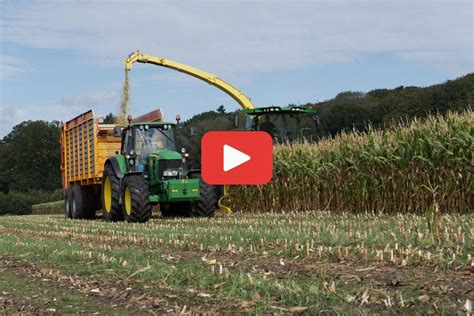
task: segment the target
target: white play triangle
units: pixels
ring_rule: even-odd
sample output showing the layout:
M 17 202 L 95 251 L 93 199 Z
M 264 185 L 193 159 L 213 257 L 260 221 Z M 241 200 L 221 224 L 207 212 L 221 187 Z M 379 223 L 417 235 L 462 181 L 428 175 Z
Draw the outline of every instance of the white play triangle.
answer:
M 224 145 L 223 149 L 223 170 L 226 172 L 250 160 L 251 158 L 250 156 L 228 145 Z

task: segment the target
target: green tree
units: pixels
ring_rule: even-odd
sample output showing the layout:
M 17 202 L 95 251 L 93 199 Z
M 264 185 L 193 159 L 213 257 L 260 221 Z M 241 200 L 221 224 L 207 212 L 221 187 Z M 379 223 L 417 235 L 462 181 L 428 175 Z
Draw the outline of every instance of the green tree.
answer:
M 226 110 L 224 106 L 225 105 L 221 105 L 216 109 L 216 113 L 217 112 L 221 114 L 226 114 Z
M 118 121 L 118 117 L 113 114 L 114 113 L 110 113 L 106 115 L 103 122 L 105 124 L 116 124 Z
M 450 111 L 460 112 L 472 107 L 474 96 L 474 72 L 462 77 L 440 84 L 422 88 L 410 86 L 400 86 L 393 89 L 375 89 L 367 93 L 347 91 L 339 93 L 335 98 L 322 102 L 305 105 L 319 110 L 323 127 L 322 134 L 335 134 L 353 127 L 362 130 L 368 121 L 375 127 L 382 128 L 401 121 L 409 121 L 415 118 L 423 118 L 430 114 L 439 113 L 444 114 Z
M 363 107 L 359 105 L 351 104 L 339 104 L 331 108 L 330 112 L 325 112 L 321 119 L 325 127 L 325 130 L 332 135 L 334 135 L 342 131 L 349 131 L 353 129 L 360 130 L 360 131 L 364 130 L 370 120 L 370 116 L 368 110 Z
M 59 126 L 58 122 L 32 121 L 25 121 L 15 126 L 10 134 L 4 137 L 0 144 L 0 153 L 2 157 L 0 161 L 0 187 L 3 192 L 8 192 L 12 190 L 20 192 L 25 192 L 31 190 L 39 190 L 52 191 L 60 187 L 60 157 Z
M 188 162 L 192 168 L 200 168 L 201 140 L 204 134 L 209 131 L 224 131 L 233 129 L 233 121 L 226 115 L 213 111 L 207 111 L 194 116 L 190 119 L 182 124 L 181 125 L 176 134 L 176 146 L 179 148 L 184 147 L 190 155 Z M 190 133 L 192 129 L 194 133 Z
M 0 141 L 0 192 L 7 193 L 9 189 L 10 180 L 11 174 L 11 168 L 9 160 L 9 148 L 8 144 L 2 141 Z

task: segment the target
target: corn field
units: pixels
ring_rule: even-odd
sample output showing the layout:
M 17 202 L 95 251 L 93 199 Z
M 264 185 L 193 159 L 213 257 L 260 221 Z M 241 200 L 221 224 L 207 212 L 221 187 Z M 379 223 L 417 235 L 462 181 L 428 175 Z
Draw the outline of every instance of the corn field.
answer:
M 383 131 L 371 129 L 366 133 L 356 132 L 346 133 L 332 139 L 324 139 L 315 145 L 310 143 L 277 146 L 274 150 L 274 175 L 271 182 L 264 186 L 235 186 L 231 187 L 229 200 L 235 210 L 250 212 L 258 212 L 271 211 L 275 212 L 325 210 L 335 211 L 425 213 L 429 208 L 436 207 L 442 212 L 463 212 L 471 210 L 474 204 L 473 194 L 474 190 L 472 177 L 474 162 L 474 114 L 469 110 L 461 114 L 450 113 L 445 116 L 432 116 L 423 121 L 417 120 L 405 125 L 401 124 Z

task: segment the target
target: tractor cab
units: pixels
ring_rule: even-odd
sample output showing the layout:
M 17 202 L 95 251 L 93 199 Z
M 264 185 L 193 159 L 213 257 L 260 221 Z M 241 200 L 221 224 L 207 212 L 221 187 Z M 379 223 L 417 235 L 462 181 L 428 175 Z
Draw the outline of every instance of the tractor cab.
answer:
M 310 141 L 314 140 L 318 132 L 319 118 L 315 110 L 296 106 L 281 107 L 275 106 L 243 110 L 242 113 L 247 115 L 246 130 L 264 131 L 271 135 L 275 143 L 279 144 L 284 143 L 298 141 Z
M 143 172 L 153 178 L 157 179 L 170 178 L 175 178 L 183 173 L 182 162 L 182 155 L 176 151 L 174 131 L 176 124 L 164 122 L 140 122 L 129 124 L 122 132 L 122 155 L 124 155 L 129 166 L 130 170 L 137 172 Z M 154 161 L 162 161 L 161 165 L 174 165 L 173 172 L 166 170 L 160 170 L 161 174 L 155 174 L 159 170 L 150 170 L 149 166 Z

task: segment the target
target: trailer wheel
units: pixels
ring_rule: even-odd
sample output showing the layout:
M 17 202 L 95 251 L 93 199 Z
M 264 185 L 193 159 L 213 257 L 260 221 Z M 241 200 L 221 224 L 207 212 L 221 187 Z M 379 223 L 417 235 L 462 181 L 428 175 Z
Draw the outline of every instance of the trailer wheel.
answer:
M 83 218 L 90 219 L 94 219 L 96 214 L 96 210 L 98 209 L 98 199 L 95 191 L 93 186 L 81 186 L 82 195 L 83 203 L 84 203 Z
M 72 201 L 72 190 L 71 188 L 67 188 L 65 192 L 64 199 L 64 209 L 65 217 L 68 219 L 72 219 L 71 205 Z
M 124 178 L 122 188 L 123 214 L 127 222 L 133 222 L 142 223 L 146 222 L 150 219 L 152 212 L 152 208 L 149 199 L 149 190 L 148 183 L 142 175 L 129 175 Z
M 74 186 L 76 187 L 72 187 L 71 192 L 72 190 L 71 199 L 71 208 L 70 206 L 71 213 L 71 217 L 74 219 L 81 219 L 85 218 L 85 208 L 84 197 L 81 186 Z
M 101 189 L 102 201 L 103 212 L 104 220 L 109 221 L 118 221 L 123 220 L 123 213 L 120 206 L 120 180 L 115 174 L 111 166 L 107 164 L 104 169 Z
M 199 200 L 193 203 L 192 210 L 195 216 L 200 217 L 212 217 L 218 207 L 218 202 L 220 197 L 219 194 L 221 186 L 216 186 L 210 185 L 204 182 L 202 178 L 200 173 L 191 173 L 190 178 L 200 180 L 199 189 Z

